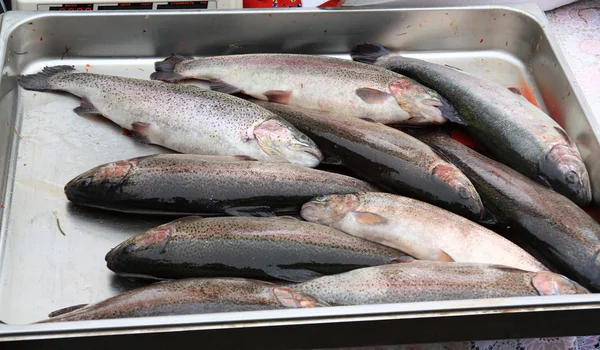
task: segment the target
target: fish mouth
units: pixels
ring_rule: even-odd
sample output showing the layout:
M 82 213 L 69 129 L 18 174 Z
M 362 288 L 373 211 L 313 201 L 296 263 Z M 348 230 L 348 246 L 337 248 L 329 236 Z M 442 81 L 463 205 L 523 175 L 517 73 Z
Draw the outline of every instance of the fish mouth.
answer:
M 319 152 L 317 152 L 313 150 L 306 150 L 305 153 L 307 153 L 315 158 L 320 162 L 323 160 L 323 155 Z

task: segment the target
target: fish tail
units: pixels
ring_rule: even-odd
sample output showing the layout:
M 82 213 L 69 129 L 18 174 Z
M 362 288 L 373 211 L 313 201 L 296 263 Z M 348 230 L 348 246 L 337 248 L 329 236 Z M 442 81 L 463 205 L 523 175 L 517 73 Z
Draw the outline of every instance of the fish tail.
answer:
M 18 82 L 21 87 L 27 90 L 40 91 L 49 90 L 53 90 L 55 89 L 51 83 L 50 79 L 56 75 L 62 73 L 75 71 L 75 68 L 73 66 L 61 65 L 62 66 L 45 67 L 41 72 L 33 74 L 27 75 L 20 75 L 18 78 Z
M 391 54 L 391 51 L 379 44 L 375 43 L 366 43 L 357 45 L 352 49 L 351 53 L 351 57 L 354 61 L 371 64 L 375 63 L 378 58 Z
M 155 68 L 156 72 L 152 73 L 150 78 L 153 80 L 157 80 L 174 83 L 181 80 L 185 79 L 185 77 L 174 72 L 176 67 L 179 63 L 193 59 L 193 58 L 188 57 L 174 54 L 162 61 L 155 62 Z

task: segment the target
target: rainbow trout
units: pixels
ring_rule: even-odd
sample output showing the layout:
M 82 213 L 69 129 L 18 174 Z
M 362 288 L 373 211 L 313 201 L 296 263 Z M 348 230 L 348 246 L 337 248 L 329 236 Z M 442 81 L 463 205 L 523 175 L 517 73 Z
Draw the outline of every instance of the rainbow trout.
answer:
M 195 79 L 210 80 L 212 90 L 228 93 L 242 93 L 260 100 L 265 100 L 360 118 L 367 118 L 386 123 L 412 125 L 444 124 L 447 116 L 455 113 L 452 107 L 433 90 L 403 76 L 381 68 L 337 58 L 312 55 L 286 54 L 246 54 L 240 55 L 205 57 L 196 59 L 174 55 L 162 61 L 155 63 L 156 72 L 151 75 L 151 79 L 174 82 L 186 79 Z
M 70 66 L 45 67 L 41 73 L 20 76 L 18 80 L 21 87 L 28 90 L 41 91 L 51 90 L 65 91 L 82 98 L 81 105 L 73 110 L 78 114 L 101 114 L 131 133 L 134 138 L 144 143 L 160 145 L 182 153 L 210 155 L 246 156 L 265 161 L 287 162 L 315 168 L 323 158 L 315 143 L 290 124 L 273 113 L 240 98 L 191 86 L 181 86 L 145 80 L 79 72 Z

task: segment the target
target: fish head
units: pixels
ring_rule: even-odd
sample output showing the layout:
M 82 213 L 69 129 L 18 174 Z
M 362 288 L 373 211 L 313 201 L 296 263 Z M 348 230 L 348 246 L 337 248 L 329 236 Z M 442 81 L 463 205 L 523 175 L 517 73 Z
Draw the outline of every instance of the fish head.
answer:
M 332 195 L 327 195 L 319 196 L 304 204 L 301 209 L 301 216 L 308 221 L 325 225 L 329 225 L 339 221 L 349 212 L 355 210 L 360 204 L 360 198 L 355 194 L 350 194 L 342 195 L 334 194 Z
M 273 294 L 283 307 L 292 308 L 310 308 L 328 306 L 330 305 L 325 302 L 311 296 L 298 291 L 288 287 L 276 287 L 272 289 Z
M 323 155 L 315 143 L 310 138 L 290 124 L 281 120 L 275 119 L 269 119 L 254 127 L 253 134 L 261 149 L 271 157 L 289 162 L 295 164 L 308 167 L 317 167 L 323 158 Z
M 588 294 L 589 292 L 587 289 L 575 282 L 561 275 L 548 271 L 542 271 L 535 274 L 532 278 L 531 283 L 540 295 L 560 295 L 583 294 Z
M 136 164 L 136 159 L 132 159 L 113 162 L 98 166 L 85 172 L 71 180 L 65 185 L 64 190 L 66 195 L 69 200 L 78 203 L 92 204 L 97 198 L 105 198 L 106 193 L 122 183 L 130 171 Z
M 442 199 L 448 202 L 453 206 L 459 206 L 461 211 L 476 219 L 482 219 L 485 214 L 484 206 L 479 195 L 471 181 L 456 167 L 449 163 L 440 163 L 435 165 L 432 171 L 432 176 L 439 182 L 450 188 L 451 194 Z
M 131 264 L 135 263 L 136 259 L 147 257 L 148 258 L 158 258 L 161 253 L 164 252 L 168 243 L 175 231 L 175 224 L 171 222 L 151 229 L 145 232 L 132 237 L 124 241 L 112 249 L 106 254 L 105 258 L 108 268 L 116 272 L 126 272 Z
M 574 146 L 562 144 L 555 144 L 540 165 L 540 170 L 544 175 L 543 177 L 554 190 L 562 194 L 570 199 L 578 205 L 586 205 L 590 203 L 592 198 L 590 179 L 586 167 Z
M 411 117 L 407 120 L 407 124 L 411 125 L 428 124 L 426 125 L 437 124 L 444 124 L 447 120 L 444 115 L 443 110 L 452 108 L 449 104 L 434 91 L 410 79 L 406 78 L 392 81 L 388 86 L 392 94 L 395 98 L 400 107 L 408 113 Z

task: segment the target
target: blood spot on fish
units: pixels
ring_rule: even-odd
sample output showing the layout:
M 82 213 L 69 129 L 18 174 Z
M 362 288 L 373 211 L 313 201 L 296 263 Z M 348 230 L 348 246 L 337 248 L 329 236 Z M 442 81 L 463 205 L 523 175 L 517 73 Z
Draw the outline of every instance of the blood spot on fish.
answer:
M 0 207 L 0 209 L 5 209 L 5 205 L 3 204 L 1 204 Z
M 40 41 L 43 41 L 43 37 L 40 37 Z
M 569 97 L 571 95 L 570 91 L 567 95 Z
M 484 40 L 482 39 L 481 38 L 480 43 L 483 43 Z
M 123 130 L 122 134 L 128 137 L 130 137 L 131 136 L 131 132 L 127 129 L 123 129 Z

